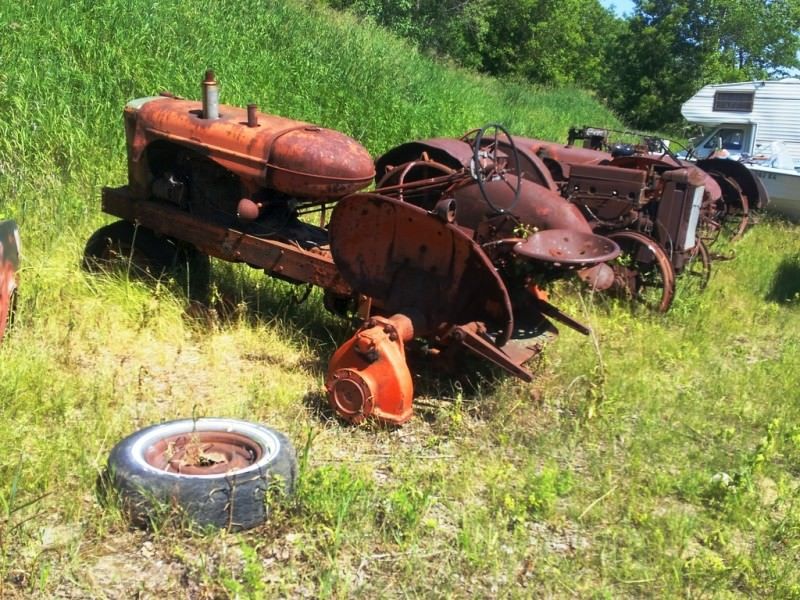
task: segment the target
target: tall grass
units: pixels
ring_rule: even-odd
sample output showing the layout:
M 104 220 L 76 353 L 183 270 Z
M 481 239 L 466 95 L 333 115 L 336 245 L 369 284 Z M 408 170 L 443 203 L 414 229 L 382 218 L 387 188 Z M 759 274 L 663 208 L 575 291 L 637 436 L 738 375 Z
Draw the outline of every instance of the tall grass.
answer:
M 83 242 L 100 222 L 99 188 L 126 180 L 121 109 L 128 99 L 165 90 L 196 98 L 204 69 L 216 68 L 227 104 L 258 103 L 264 110 L 346 131 L 376 154 L 412 138 L 454 135 L 489 121 L 502 121 L 515 133 L 562 140 L 571 124 L 619 125 L 613 116 L 580 90 L 545 90 L 492 80 L 437 64 L 373 25 L 318 8 L 314 2 L 155 2 L 110 0 L 0 3 L 0 215 L 21 221 L 24 251 L 19 317 L 0 354 L 0 597 L 247 596 L 657 597 L 698 596 L 799 597 L 800 383 L 800 240 L 796 226 L 763 222 L 736 247 L 736 260 L 717 263 L 707 292 L 680 296 L 667 316 L 632 315 L 567 283 L 553 290 L 553 302 L 592 325 L 595 337 L 585 338 L 565 328 L 535 367 L 537 381 L 527 386 L 486 369 L 464 372 L 460 382 L 428 372 L 415 378 L 417 418 L 399 431 L 343 426 L 328 418 L 321 391 L 326 360 L 348 327 L 323 311 L 318 293 L 298 306 L 299 291 L 250 271 L 215 263 L 213 295 L 220 312 L 197 311 L 166 281 L 141 283 L 120 275 L 87 275 L 79 267 Z M 181 530 L 135 533 L 114 509 L 101 504 L 93 486 L 112 444 L 149 423 L 193 414 L 230 416 L 266 422 L 286 432 L 308 456 L 297 496 L 263 527 L 242 536 Z
M 123 181 L 121 108 L 128 99 L 167 90 L 189 98 L 199 97 L 199 81 L 206 67 L 215 68 L 221 83 L 223 101 L 236 106 L 255 101 L 265 111 L 320 124 L 352 134 L 376 154 L 409 139 L 462 133 L 486 122 L 502 121 L 519 133 L 562 139 L 573 120 L 611 124 L 617 121 L 579 90 L 547 90 L 504 83 L 439 66 L 373 25 L 356 22 L 353 18 L 314 8 L 314 4 L 280 0 L 254 10 L 252 4 L 237 0 L 210 3 L 112 2 L 63 2 L 5 3 L 0 9 L 0 54 L 6 67 L 0 78 L 0 147 L 3 203 L 22 220 L 37 219 L 37 227 L 56 232 L 68 224 L 79 224 L 96 214 L 96 187 Z M 560 108 L 570 105 L 568 117 Z

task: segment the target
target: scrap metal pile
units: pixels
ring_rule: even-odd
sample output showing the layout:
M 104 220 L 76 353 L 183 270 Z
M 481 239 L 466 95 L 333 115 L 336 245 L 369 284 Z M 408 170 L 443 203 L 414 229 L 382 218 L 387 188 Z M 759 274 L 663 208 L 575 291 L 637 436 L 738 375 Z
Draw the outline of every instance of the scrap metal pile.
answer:
M 138 268 L 154 273 L 189 264 L 189 278 L 203 280 L 208 256 L 244 263 L 291 283 L 320 286 L 327 309 L 342 315 L 356 315 L 361 326 L 332 356 L 325 381 L 331 406 L 343 419 L 356 423 L 368 417 L 399 425 L 412 415 L 413 386 L 405 351 L 412 343 L 429 359 L 452 365 L 463 351 L 472 353 L 527 381 L 533 377 L 525 365 L 557 332 L 553 320 L 586 334 L 589 330 L 548 302 L 544 289 L 550 281 L 575 273 L 593 289 L 620 292 L 636 300 L 650 300 L 649 289 L 657 288 L 655 309 L 667 310 L 674 291 L 674 276 L 700 255 L 704 270 L 709 260 L 703 242 L 695 233 L 698 223 L 713 224 L 717 210 L 729 210 L 731 190 L 750 203 L 756 198 L 733 174 L 641 155 L 623 156 L 514 137 L 499 125 L 489 125 L 458 139 L 435 139 L 401 144 L 374 160 L 360 144 L 343 134 L 306 123 L 260 113 L 253 104 L 243 109 L 218 104 L 218 85 L 210 71 L 204 81 L 202 103 L 165 95 L 130 101 L 124 111 L 128 156 L 128 184 L 103 190 L 103 210 L 122 219 L 97 231 L 87 243 L 85 261 L 92 268 L 122 257 L 135 259 Z

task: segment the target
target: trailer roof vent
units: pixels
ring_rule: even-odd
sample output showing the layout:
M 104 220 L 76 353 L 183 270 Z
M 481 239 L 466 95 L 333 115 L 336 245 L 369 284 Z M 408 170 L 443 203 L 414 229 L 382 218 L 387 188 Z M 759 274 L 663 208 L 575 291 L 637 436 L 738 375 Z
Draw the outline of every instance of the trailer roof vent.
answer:
M 713 109 L 714 112 L 737 112 L 748 113 L 752 111 L 753 107 L 754 95 L 753 91 L 734 92 L 724 91 L 716 91 L 714 96 Z

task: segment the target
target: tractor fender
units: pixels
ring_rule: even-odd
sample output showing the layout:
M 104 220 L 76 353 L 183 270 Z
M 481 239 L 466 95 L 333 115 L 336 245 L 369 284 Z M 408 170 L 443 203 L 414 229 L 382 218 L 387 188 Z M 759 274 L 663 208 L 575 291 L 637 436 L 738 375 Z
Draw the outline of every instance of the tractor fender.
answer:
M 712 175 L 718 174 L 733 179 L 741 189 L 743 194 L 747 197 L 749 208 L 758 210 L 765 208 L 768 202 L 768 195 L 756 176 L 742 163 L 728 159 L 713 158 L 697 161 L 696 166 Z

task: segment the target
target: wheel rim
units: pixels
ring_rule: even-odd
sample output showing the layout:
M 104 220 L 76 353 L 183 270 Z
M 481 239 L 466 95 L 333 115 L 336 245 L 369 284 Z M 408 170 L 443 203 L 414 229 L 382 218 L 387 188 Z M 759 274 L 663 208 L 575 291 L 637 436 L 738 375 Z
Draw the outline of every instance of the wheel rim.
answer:
M 610 288 L 620 296 L 629 300 L 633 306 L 640 305 L 648 309 L 662 313 L 668 310 L 674 297 L 675 285 L 674 270 L 664 250 L 652 238 L 632 231 L 617 231 L 606 235 L 620 246 L 622 253 L 618 259 L 610 263 L 615 274 L 615 284 Z
M 720 213 L 716 212 L 712 214 L 701 214 L 697 230 L 697 237 L 707 246 L 713 245 L 719 238 L 721 230 L 720 217 Z
M 239 420 L 222 418 L 201 418 L 196 420 L 187 419 L 165 422 L 138 433 L 133 441 L 130 450 L 131 457 L 136 463 L 149 470 L 175 477 L 188 476 L 202 478 L 218 478 L 221 474 L 233 474 L 239 476 L 264 469 L 278 456 L 282 444 L 274 432 L 257 424 Z M 246 459 L 241 468 L 230 469 L 226 466 L 234 459 L 217 460 L 221 457 L 212 456 L 213 460 L 204 461 L 196 460 L 186 461 L 203 468 L 195 474 L 189 474 L 182 468 L 180 473 L 165 467 L 175 447 L 170 449 L 169 442 L 181 437 L 185 438 L 183 445 L 194 443 L 228 444 L 234 448 L 243 448 L 244 452 L 239 451 Z M 205 462 L 223 465 L 214 470 L 212 465 L 206 465 Z M 232 451 L 232 448 L 223 448 L 224 451 Z
M 743 210 L 739 209 L 728 211 L 724 214 L 721 220 L 721 228 L 725 236 L 732 242 L 736 241 L 742 237 L 749 223 L 749 212 L 746 199 L 744 199 L 745 206 Z
M 712 173 L 723 191 L 724 207 L 720 212 L 718 220 L 722 234 L 732 242 L 738 240 L 744 234 L 749 222 L 749 201 L 736 180 L 718 173 Z
M 166 472 L 184 475 L 214 475 L 240 471 L 249 467 L 258 462 L 263 455 L 263 449 L 258 443 L 243 435 L 234 432 L 212 431 L 201 431 L 192 433 L 175 435 L 162 438 L 145 450 L 143 459 L 151 466 Z

